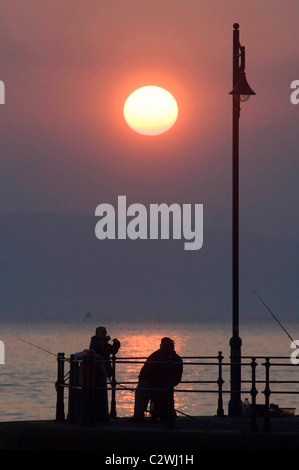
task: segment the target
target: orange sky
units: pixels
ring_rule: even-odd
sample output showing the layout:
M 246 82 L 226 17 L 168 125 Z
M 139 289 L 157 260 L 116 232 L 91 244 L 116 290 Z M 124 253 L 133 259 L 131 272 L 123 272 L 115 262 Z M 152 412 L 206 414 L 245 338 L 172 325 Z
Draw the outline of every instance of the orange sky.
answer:
M 269 215 L 268 231 L 299 233 L 298 225 L 293 216 L 297 208 L 293 198 L 298 179 L 297 136 L 298 108 L 290 104 L 290 82 L 298 77 L 297 55 L 299 6 L 297 1 L 195 1 L 167 0 L 91 1 L 5 0 L 1 2 L 1 25 L 0 40 L 1 78 L 6 84 L 6 104 L 1 110 L 3 184 L 0 210 L 36 210 L 92 213 L 98 203 L 114 201 L 118 194 L 126 194 L 132 202 L 196 202 L 206 204 L 206 221 L 219 227 L 229 225 L 231 180 L 231 87 L 232 24 L 240 22 L 240 38 L 247 51 L 247 79 L 257 95 L 241 108 L 241 174 L 244 222 L 263 231 L 260 220 Z M 134 89 L 147 84 L 162 86 L 175 95 L 179 108 L 179 119 L 170 131 L 153 139 L 133 133 L 124 122 L 122 110 L 125 99 Z M 277 210 L 283 219 L 277 222 Z

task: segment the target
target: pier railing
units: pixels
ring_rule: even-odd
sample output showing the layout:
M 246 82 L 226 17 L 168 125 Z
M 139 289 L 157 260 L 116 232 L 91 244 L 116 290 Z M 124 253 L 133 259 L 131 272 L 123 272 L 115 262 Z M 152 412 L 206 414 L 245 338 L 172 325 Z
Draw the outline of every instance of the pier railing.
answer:
M 256 416 L 263 415 L 264 421 L 263 430 L 267 432 L 271 431 L 271 417 L 293 416 L 295 412 L 295 408 L 289 407 L 279 409 L 279 407 L 270 403 L 270 398 L 274 396 L 276 397 L 280 395 L 299 395 L 299 388 L 296 390 L 288 388 L 297 384 L 299 384 L 299 380 L 289 379 L 285 380 L 277 379 L 274 377 L 279 369 L 285 368 L 290 370 L 296 368 L 297 364 L 292 363 L 289 356 L 271 356 L 273 357 L 256 356 L 255 358 L 251 358 L 251 364 L 253 369 L 255 370 L 257 366 L 257 360 L 261 361 L 260 364 L 264 370 L 264 378 L 257 381 L 255 372 L 252 373 L 251 387 L 252 405 L 252 414 L 254 414 L 254 419 L 251 420 L 253 430 L 257 430 L 256 421 Z M 257 395 L 256 384 L 263 384 L 264 387 L 262 393 L 264 396 L 264 404 L 260 405 L 256 405 L 255 399 L 252 398 Z M 287 389 L 275 388 L 280 384 L 287 386 Z M 244 380 L 242 383 L 249 382 Z M 261 412 L 259 410 L 261 406 Z
M 217 356 L 183 356 L 184 376 L 188 367 L 196 367 L 197 373 L 193 380 L 182 379 L 179 387 L 173 387 L 171 378 L 175 364 L 171 359 L 163 364 L 167 365 L 169 381 L 168 388 L 152 389 L 147 390 L 167 392 L 170 399 L 173 394 L 194 393 L 215 394 L 215 400 L 216 416 L 221 417 L 225 416 L 223 395 L 237 392 L 251 396 L 250 409 L 248 413 L 251 431 L 257 431 L 257 418 L 263 417 L 264 421 L 263 430 L 271 431 L 271 416 L 277 416 L 277 409 L 270 404 L 270 397 L 274 395 L 291 394 L 299 394 L 299 390 L 284 390 L 273 388 L 280 384 L 299 384 L 299 380 L 275 380 L 271 375 L 274 367 L 297 367 L 290 362 L 290 357 L 276 356 L 270 357 L 256 356 L 258 357 L 245 356 L 241 357 L 241 367 L 247 370 L 247 378 L 241 381 L 241 390 L 224 389 L 224 384 L 230 383 L 229 379 L 225 382 L 224 377 L 230 373 L 224 371 L 230 368 L 232 362 L 225 362 L 221 350 Z M 108 391 L 111 398 L 108 411 L 108 402 L 100 407 L 100 420 L 104 419 L 117 418 L 117 400 L 118 394 L 128 390 L 135 392 L 138 382 L 134 380 L 118 380 L 118 375 L 122 367 L 127 367 L 134 365 L 142 366 L 148 358 L 141 357 L 120 357 L 112 356 L 110 363 L 112 372 L 110 380 L 106 380 L 105 362 L 102 358 L 84 356 L 80 358 L 71 355 L 68 359 L 63 352 L 58 354 L 57 360 L 58 366 L 56 388 L 57 393 L 56 414 L 56 421 L 63 421 L 68 420 L 71 424 L 79 421 L 84 425 L 91 425 L 97 418 L 94 412 L 95 401 L 108 399 Z M 216 375 L 215 380 L 200 380 L 201 375 L 200 367 L 214 368 Z M 257 405 L 256 400 L 258 393 L 262 393 L 264 397 L 263 404 Z M 167 423 L 168 428 L 175 426 L 170 412 Z M 66 414 L 65 405 L 65 389 L 68 389 L 68 408 Z M 199 384 L 205 388 L 185 388 L 191 385 L 195 386 Z M 260 375 L 262 371 L 262 378 L 258 379 L 256 371 L 258 366 Z M 97 369 L 100 365 L 100 379 Z M 257 387 L 262 387 L 259 392 Z M 246 389 L 242 388 L 246 383 Z M 101 396 L 95 396 L 99 392 Z

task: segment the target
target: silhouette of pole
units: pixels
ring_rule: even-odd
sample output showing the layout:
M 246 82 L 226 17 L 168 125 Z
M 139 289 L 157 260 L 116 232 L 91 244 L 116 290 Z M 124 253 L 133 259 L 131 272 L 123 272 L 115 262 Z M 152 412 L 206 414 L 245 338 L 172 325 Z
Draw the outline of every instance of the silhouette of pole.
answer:
M 232 195 L 232 269 L 232 337 L 230 341 L 231 353 L 231 389 L 229 407 L 229 416 L 240 416 L 242 412 L 241 389 L 241 349 L 242 341 L 239 335 L 239 133 L 240 103 L 248 100 L 250 96 L 255 94 L 247 82 L 245 71 L 245 47 L 240 45 L 239 36 L 239 26 L 236 22 L 233 26 L 233 89 L 230 93 L 232 96 L 232 114 L 233 118 L 232 133 L 232 184 L 233 188 Z
M 233 117 L 232 134 L 232 184 L 233 188 L 232 199 L 232 337 L 230 341 L 231 381 L 231 389 L 229 407 L 228 411 L 230 416 L 240 416 L 242 412 L 241 389 L 241 349 L 242 341 L 239 335 L 239 129 L 240 103 L 233 94 L 232 99 L 232 113 Z M 233 26 L 233 90 L 239 79 L 239 62 L 240 50 L 239 35 L 239 26 L 236 22 Z

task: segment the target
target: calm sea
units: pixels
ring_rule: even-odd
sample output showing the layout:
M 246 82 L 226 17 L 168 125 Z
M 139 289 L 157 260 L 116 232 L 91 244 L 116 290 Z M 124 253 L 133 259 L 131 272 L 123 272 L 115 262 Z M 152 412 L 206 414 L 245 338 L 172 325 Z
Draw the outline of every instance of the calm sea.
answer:
M 64 352 L 68 358 L 70 354 L 88 349 L 90 339 L 99 323 L 91 318 L 84 318 L 77 320 L 55 320 L 45 319 L 26 321 L 8 320 L 2 321 L 0 339 L 5 343 L 5 364 L 0 365 L 0 421 L 33 420 L 48 420 L 55 419 L 56 396 L 55 385 L 57 370 L 57 362 L 55 356 L 25 343 L 21 339 L 39 346 L 53 353 Z M 116 337 L 122 342 L 118 357 L 145 357 L 158 348 L 162 337 L 169 336 L 175 340 L 176 350 L 182 357 L 195 356 L 217 356 L 218 351 L 222 351 L 225 363 L 229 363 L 229 340 L 231 336 L 231 326 L 223 321 L 186 324 L 140 323 L 117 323 L 106 324 L 108 333 L 112 338 Z M 247 323 L 243 324 L 239 331 L 243 342 L 242 356 L 285 356 L 290 359 L 290 341 L 278 324 L 270 320 L 258 325 Z M 190 415 L 215 415 L 217 408 L 217 394 L 211 393 L 177 392 L 175 397 L 177 410 Z M 212 381 L 217 380 L 217 366 L 202 365 L 198 366 L 189 365 L 185 359 L 183 381 L 197 380 Z M 124 389 L 117 392 L 117 416 L 132 416 L 134 402 L 134 392 Z M 119 364 L 117 371 L 117 380 L 121 382 L 136 381 L 141 364 Z M 295 367 L 273 367 L 272 378 L 279 380 L 299 380 L 299 369 Z M 296 407 L 296 415 L 299 409 L 299 396 L 290 394 L 278 395 L 273 394 L 270 401 L 284 407 Z M 187 384 L 178 385 L 178 390 L 217 390 L 214 384 Z M 224 390 L 229 391 L 229 366 L 223 366 Z M 296 390 L 296 385 L 273 384 L 273 390 Z M 257 378 L 263 380 L 264 376 L 263 359 L 258 359 Z M 259 384 L 257 402 L 262 404 L 265 396 L 261 393 L 265 385 Z M 244 383 L 242 398 L 250 397 L 248 384 Z M 289 331 L 296 340 L 296 325 L 288 324 Z M 246 365 L 243 369 L 243 380 L 247 378 L 250 368 Z M 224 410 L 227 414 L 227 402 L 230 395 L 224 394 Z M 66 391 L 65 395 L 66 411 L 68 395 Z

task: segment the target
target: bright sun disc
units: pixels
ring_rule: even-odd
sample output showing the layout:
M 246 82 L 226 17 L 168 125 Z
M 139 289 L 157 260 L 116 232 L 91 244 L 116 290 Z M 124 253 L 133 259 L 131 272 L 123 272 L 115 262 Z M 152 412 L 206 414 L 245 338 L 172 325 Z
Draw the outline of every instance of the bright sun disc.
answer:
M 172 127 L 176 121 L 178 114 L 178 107 L 175 98 L 167 91 L 161 87 L 153 86 L 144 86 L 131 93 L 124 104 L 124 118 L 128 125 L 136 132 L 145 135 L 156 135 L 164 133 Z

